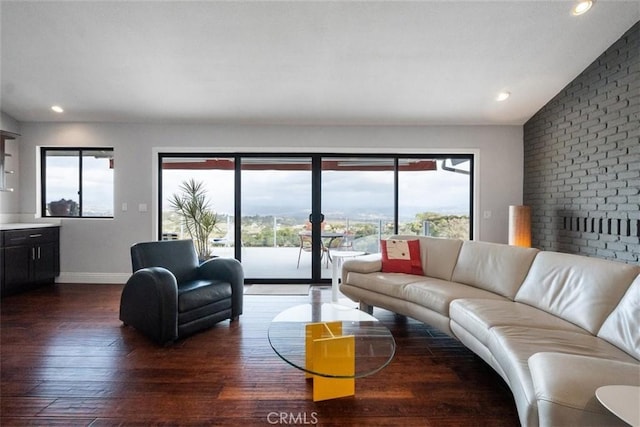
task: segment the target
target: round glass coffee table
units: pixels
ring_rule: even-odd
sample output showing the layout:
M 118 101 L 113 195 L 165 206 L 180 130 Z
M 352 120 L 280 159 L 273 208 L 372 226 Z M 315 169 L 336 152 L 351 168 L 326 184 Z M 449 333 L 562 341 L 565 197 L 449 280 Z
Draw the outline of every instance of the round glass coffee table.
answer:
M 391 332 L 373 316 L 351 307 L 328 303 L 298 305 L 283 311 L 273 319 L 268 332 L 268 336 L 271 347 L 285 362 L 306 373 L 306 377 L 313 380 L 313 400 L 317 401 L 355 395 L 355 379 L 367 376 L 378 372 L 390 363 L 395 353 L 396 344 Z

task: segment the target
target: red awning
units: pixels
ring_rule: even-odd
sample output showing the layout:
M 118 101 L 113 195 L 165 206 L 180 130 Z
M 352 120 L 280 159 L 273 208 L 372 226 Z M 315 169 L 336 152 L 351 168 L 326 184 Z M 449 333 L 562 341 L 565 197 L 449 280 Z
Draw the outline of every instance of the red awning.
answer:
M 336 171 L 393 171 L 393 163 L 387 159 L 359 159 L 355 160 L 347 159 L 331 159 L 322 161 L 322 169 Z M 234 159 L 217 158 L 207 159 L 190 159 L 174 158 L 163 160 L 162 169 L 196 170 L 231 170 L 235 169 Z M 242 159 L 242 170 L 311 170 L 311 163 L 306 159 L 297 159 L 287 158 L 283 159 L 267 158 L 263 159 L 253 158 Z M 399 163 L 399 171 L 422 171 L 437 170 L 436 160 L 410 159 L 401 159 Z

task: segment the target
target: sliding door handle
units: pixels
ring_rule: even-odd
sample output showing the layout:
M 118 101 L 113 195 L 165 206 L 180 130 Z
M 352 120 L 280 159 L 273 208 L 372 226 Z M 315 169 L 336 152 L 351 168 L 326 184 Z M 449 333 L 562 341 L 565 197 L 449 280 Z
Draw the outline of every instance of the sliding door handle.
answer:
M 314 223 L 318 219 L 320 223 L 324 222 L 325 218 L 324 214 L 321 213 L 315 217 L 313 213 L 311 214 L 310 214 L 308 218 L 310 223 Z

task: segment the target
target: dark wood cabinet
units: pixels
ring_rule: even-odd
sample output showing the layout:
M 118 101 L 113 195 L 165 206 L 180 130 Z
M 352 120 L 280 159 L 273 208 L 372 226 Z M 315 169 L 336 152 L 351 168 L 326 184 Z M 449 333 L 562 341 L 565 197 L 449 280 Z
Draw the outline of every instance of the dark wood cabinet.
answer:
M 41 228 L 33 228 L 9 230 L 3 230 L 1 237 L 2 245 L 1 252 L 1 261 L 2 271 L 0 275 L 2 296 L 22 291 L 40 285 L 54 282 L 60 271 L 59 262 L 59 227 L 43 227 Z

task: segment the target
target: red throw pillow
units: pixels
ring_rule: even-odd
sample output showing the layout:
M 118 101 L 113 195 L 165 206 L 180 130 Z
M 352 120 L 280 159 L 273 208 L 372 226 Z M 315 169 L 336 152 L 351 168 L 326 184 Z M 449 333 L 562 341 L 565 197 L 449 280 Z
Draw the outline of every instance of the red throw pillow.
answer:
M 382 272 L 406 273 L 411 274 L 422 275 L 423 271 L 421 263 L 420 252 L 420 247 L 419 240 L 410 240 L 390 239 L 388 240 L 381 240 L 382 256 Z

